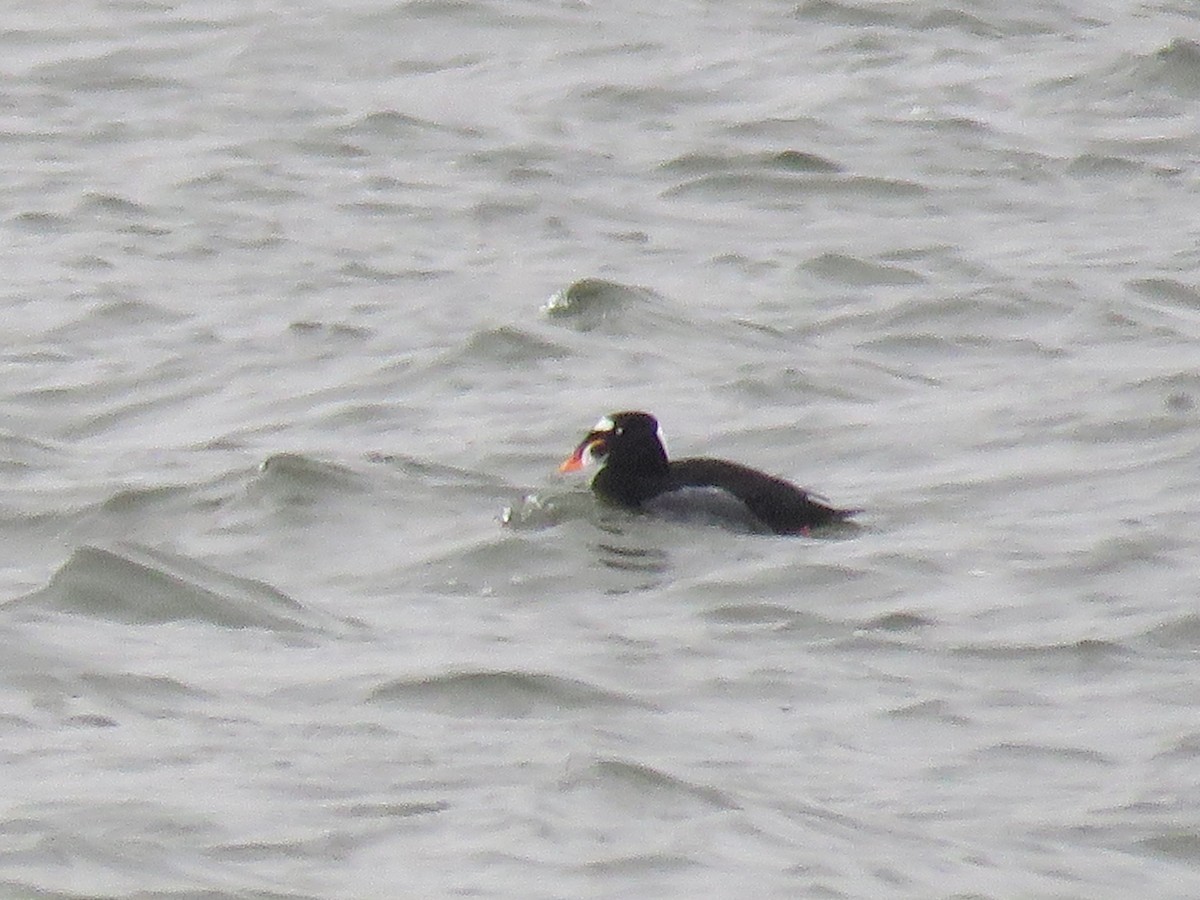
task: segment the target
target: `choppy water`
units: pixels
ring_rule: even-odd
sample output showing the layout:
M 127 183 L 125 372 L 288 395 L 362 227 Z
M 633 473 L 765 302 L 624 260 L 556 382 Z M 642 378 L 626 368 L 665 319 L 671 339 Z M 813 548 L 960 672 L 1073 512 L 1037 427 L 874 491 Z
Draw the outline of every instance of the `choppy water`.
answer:
M 14 7 L 0 36 L 4 339 L 0 405 L 0 895 L 18 897 L 1126 897 L 1200 894 L 1200 473 L 1200 13 L 1192 1 L 1118 2 L 613 2 L 192 3 Z M 584 486 L 555 476 L 555 465 L 599 414 L 628 406 L 657 412 L 677 453 L 732 457 L 813 486 L 839 504 L 867 508 L 862 533 L 838 540 L 774 539 L 598 511 Z

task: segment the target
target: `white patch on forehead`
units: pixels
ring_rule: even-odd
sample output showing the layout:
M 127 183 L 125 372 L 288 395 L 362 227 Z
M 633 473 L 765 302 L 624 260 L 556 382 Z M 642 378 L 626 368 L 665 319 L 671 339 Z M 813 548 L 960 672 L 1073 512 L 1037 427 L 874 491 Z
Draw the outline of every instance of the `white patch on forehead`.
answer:
M 593 431 L 600 432 L 612 432 L 615 428 L 615 424 L 611 418 L 607 416 L 603 416 L 596 424 L 593 429 Z
M 664 452 L 669 458 L 669 453 L 667 447 L 666 437 L 661 425 L 658 425 L 656 433 L 659 441 L 663 448 Z

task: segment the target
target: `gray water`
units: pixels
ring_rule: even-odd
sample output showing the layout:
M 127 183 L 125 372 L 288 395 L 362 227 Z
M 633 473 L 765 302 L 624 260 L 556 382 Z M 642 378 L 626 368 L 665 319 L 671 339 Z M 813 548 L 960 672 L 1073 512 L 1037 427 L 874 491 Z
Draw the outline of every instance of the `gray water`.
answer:
M 0 895 L 16 897 L 978 897 L 1188 897 L 1200 895 L 1200 471 L 1200 9 L 1192 2 L 767 2 L 202 2 L 15 5 L 0 32 L 0 173 L 4 330 L 0 409 Z M 555 467 L 599 415 L 628 407 L 656 412 L 676 454 L 736 458 L 865 509 L 857 534 L 809 539 L 739 534 L 606 511 Z

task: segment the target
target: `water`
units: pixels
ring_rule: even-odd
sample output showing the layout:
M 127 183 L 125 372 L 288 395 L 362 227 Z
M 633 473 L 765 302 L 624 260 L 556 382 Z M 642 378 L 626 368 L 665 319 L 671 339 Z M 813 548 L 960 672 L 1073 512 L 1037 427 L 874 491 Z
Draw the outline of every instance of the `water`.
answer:
M 622 4 L 358 0 L 355 4 L 93 3 L 66 21 L 48 5 L 13 8 L 0 39 L 5 340 L 0 388 L 0 755 L 0 895 L 19 897 L 709 896 L 718 897 L 1187 897 L 1200 891 L 1196 451 L 1200 436 L 1199 13 L 1186 3 L 827 2 Z M 602 509 L 554 467 L 599 415 L 627 407 L 655 411 L 676 454 L 726 456 L 788 477 L 865 512 L 858 535 L 785 540 L 634 518 Z

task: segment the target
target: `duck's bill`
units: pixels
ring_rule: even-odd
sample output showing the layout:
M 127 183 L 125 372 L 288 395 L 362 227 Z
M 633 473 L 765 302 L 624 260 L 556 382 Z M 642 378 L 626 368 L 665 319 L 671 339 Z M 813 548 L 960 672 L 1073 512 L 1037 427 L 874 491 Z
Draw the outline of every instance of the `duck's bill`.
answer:
M 577 472 L 589 466 L 596 462 L 597 454 L 604 454 L 604 439 L 590 434 L 559 467 L 559 473 Z
M 585 456 L 589 448 L 589 444 L 585 442 L 578 447 L 568 458 L 561 463 L 558 469 L 559 473 L 567 473 L 581 471 L 585 465 Z

